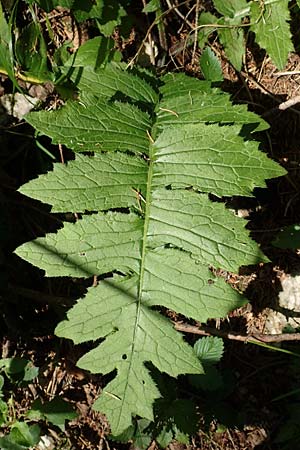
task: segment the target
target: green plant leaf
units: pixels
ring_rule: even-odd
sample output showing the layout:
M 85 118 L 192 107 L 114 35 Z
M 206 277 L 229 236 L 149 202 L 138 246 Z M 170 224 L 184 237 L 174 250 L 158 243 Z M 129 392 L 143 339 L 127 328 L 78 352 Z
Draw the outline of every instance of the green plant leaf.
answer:
M 223 355 L 224 350 L 224 346 L 223 341 L 221 338 L 210 336 L 198 339 L 194 345 L 194 350 L 197 356 L 202 362 L 204 364 L 215 364 L 220 361 Z
M 84 74 L 87 70 L 87 67 L 91 67 L 90 73 L 93 74 L 94 70 L 100 67 L 110 61 L 114 60 L 119 53 L 120 56 L 120 52 L 114 49 L 114 43 L 113 39 L 101 36 L 97 36 L 96 38 L 90 39 L 80 46 L 75 55 L 72 55 L 65 64 L 64 66 L 68 71 L 72 66 L 72 69 L 78 67 L 85 67 Z M 77 83 L 79 74 L 79 78 L 80 76 L 79 72 L 72 70 L 73 78 Z M 93 81 L 91 85 L 93 88 Z
M 198 38 L 199 48 L 203 48 L 207 41 L 211 33 L 216 30 L 216 26 L 214 25 L 218 24 L 219 20 L 218 18 L 209 12 L 208 12 L 203 11 L 199 16 L 198 25 L 199 29 L 198 34 Z
M 39 440 L 40 436 L 40 429 L 38 425 L 33 425 L 29 426 L 27 423 L 23 422 L 16 422 L 12 425 L 10 435 L 13 441 L 19 444 L 20 445 L 29 446 L 33 446 L 37 444 Z
M 4 384 L 4 378 L 1 374 L 0 377 L 0 396 L 2 395 L 2 391 Z
M 22 70 L 31 74 L 44 80 L 48 80 L 52 78 L 52 74 L 48 71 L 47 52 L 47 48 L 40 28 L 38 24 L 32 21 L 30 24 L 23 28 L 17 41 L 15 47 L 15 52 L 18 62 L 22 68 Z
M 119 25 L 122 30 L 122 21 L 129 22 L 129 18 L 125 8 L 124 7 L 124 3 L 126 6 L 126 2 L 122 1 L 112 2 L 109 0 L 102 0 L 104 4 L 102 12 L 101 17 L 97 16 L 98 18 L 98 24 L 100 32 L 106 37 L 111 36 L 115 28 Z
M 28 446 L 22 446 L 18 444 L 11 439 L 14 439 L 10 437 L 10 435 L 7 436 L 1 437 L 0 438 L 0 442 L 1 450 L 24 450 L 28 449 Z
M 138 419 L 133 421 L 135 422 L 121 434 L 116 436 L 112 435 L 109 436 L 110 439 L 117 442 L 127 443 L 131 440 L 134 446 L 137 450 L 143 450 L 148 448 L 150 443 L 152 439 L 151 431 L 149 427 L 153 423 L 146 419 Z
M 134 448 L 137 450 L 146 450 L 148 449 L 152 439 L 150 434 L 146 431 L 149 426 L 149 420 L 143 419 L 139 419 L 141 420 L 137 420 L 135 431 L 132 437 L 133 445 L 134 443 Z
M 83 212 L 87 210 L 95 211 L 106 210 L 113 208 L 134 206 L 139 207 L 139 194 L 145 196 L 146 190 L 147 163 L 143 158 L 130 156 L 125 153 L 112 154 L 108 153 L 102 153 L 89 158 L 78 154 L 75 161 L 71 161 L 66 165 L 55 165 L 55 170 L 23 186 L 20 190 L 25 195 L 34 197 L 46 203 L 53 204 L 53 195 L 57 198 L 52 210 L 56 212 L 65 212 L 67 208 L 72 211 Z M 66 187 L 66 178 L 68 182 Z
M 87 151 L 91 150 L 100 152 L 104 150 L 120 150 L 126 151 L 130 149 L 137 152 L 141 152 L 148 146 L 149 142 L 146 132 L 151 126 L 149 116 L 134 106 L 129 104 L 123 104 L 116 102 L 112 104 L 104 103 L 102 99 L 99 99 L 89 94 L 81 96 L 80 102 L 69 101 L 64 109 L 53 111 L 53 114 L 44 114 L 44 112 L 39 112 L 32 116 L 28 116 L 28 120 L 38 131 L 42 131 L 47 127 L 49 131 L 49 135 L 53 135 L 53 143 L 64 143 L 65 145 L 78 151 Z
M 103 68 L 96 70 L 91 66 L 86 67 L 83 71 L 81 67 L 73 71 L 71 78 L 80 90 L 88 92 L 97 96 L 101 95 L 110 98 L 115 94 L 120 93 L 138 102 L 148 103 L 152 104 L 157 101 L 157 94 L 143 79 L 138 76 L 123 70 L 120 70 L 120 66 L 116 64 L 111 64 Z
M 0 370 L 4 370 L 7 377 L 11 379 L 11 381 L 18 382 L 24 381 L 26 382 L 31 381 L 38 375 L 39 369 L 33 365 L 31 361 L 22 358 L 16 357 L 8 358 L 0 359 Z
M 28 418 L 38 420 L 45 419 L 54 425 L 58 427 L 63 431 L 65 430 L 65 421 L 75 419 L 78 415 L 73 409 L 69 402 L 66 401 L 57 395 L 54 399 L 49 402 L 42 403 L 41 400 L 38 399 L 34 401 L 27 415 Z
M 230 61 L 237 70 L 241 70 L 245 50 L 244 33 L 242 27 L 240 27 L 242 17 L 248 14 L 248 9 L 246 0 L 232 0 L 228 1 L 218 0 L 214 0 L 214 4 L 219 13 L 224 17 L 218 18 L 206 12 L 200 15 L 199 24 L 200 26 L 204 26 L 199 32 L 198 39 L 200 47 L 202 48 L 211 32 L 217 30 L 221 42 L 224 47 L 227 56 Z M 221 26 L 219 27 L 205 27 L 209 24 L 216 24 Z
M 82 22 L 89 19 L 100 18 L 102 17 L 104 11 L 105 5 L 104 6 L 105 0 L 85 0 L 84 2 L 80 0 L 74 0 L 74 2 L 72 8 L 75 17 L 78 22 Z
M 224 47 L 226 55 L 236 70 L 240 71 L 242 67 L 243 59 L 245 52 L 245 48 L 244 33 L 242 28 L 237 25 L 241 25 L 241 20 L 231 19 L 226 17 L 219 20 L 219 23 L 225 26 L 224 28 L 219 28 L 218 31 L 219 37 L 221 42 Z
M 289 52 L 293 51 L 293 46 L 288 21 L 290 20 L 289 5 L 288 0 L 278 0 L 267 2 L 252 1 L 247 3 L 247 0 L 231 0 L 227 1 L 219 0 L 214 0 L 214 6 L 223 17 L 218 18 L 207 11 L 200 14 L 198 25 L 199 25 L 198 39 L 199 47 L 203 47 L 212 31 L 217 31 L 221 42 L 224 47 L 227 56 L 230 61 L 237 70 L 241 71 L 245 50 L 244 33 L 242 25 L 242 19 L 246 16 L 250 16 L 250 30 L 255 33 L 257 43 L 269 54 L 276 66 L 280 69 L 284 67 L 287 61 Z
M 229 95 L 223 92 L 218 88 L 211 88 L 211 82 L 199 82 L 197 79 L 188 77 L 183 74 L 174 75 L 170 73 L 164 77 L 165 84 L 161 89 L 163 97 L 156 109 L 159 121 L 160 128 L 172 125 L 176 127 L 180 127 L 185 124 L 214 123 L 227 124 L 248 125 L 252 130 L 259 131 L 269 128 L 267 123 L 255 114 L 248 111 L 245 105 L 232 105 Z M 176 97 L 173 93 L 176 92 Z
M 247 8 L 247 1 L 245 0 L 213 0 L 214 5 L 218 12 L 221 14 L 230 18 L 234 18 L 235 14 L 239 12 L 241 10 L 243 10 Z
M 219 60 L 215 54 L 210 48 L 211 47 L 206 47 L 202 54 L 200 58 L 200 67 L 205 79 L 209 81 L 222 81 L 223 79 L 223 75 L 221 65 Z
M 23 380 L 21 381 L 28 382 L 33 380 L 38 376 L 39 372 L 39 368 L 33 365 L 31 361 L 30 360 L 26 366 L 25 365 Z
M 191 352 L 189 347 L 163 316 L 149 308 L 146 300 L 149 295 L 146 286 L 143 293 L 145 300 L 137 303 L 139 283 L 138 278 L 134 277 L 124 280 L 118 276 L 113 279 L 105 281 L 99 288 L 89 291 L 85 304 L 78 304 L 81 310 L 75 309 L 70 311 L 68 321 L 61 323 L 57 329 L 57 334 L 61 336 L 69 335 L 71 330 L 75 341 L 83 342 L 87 339 L 96 339 L 101 336 L 106 336 L 104 343 L 87 354 L 79 362 L 79 366 L 97 372 L 108 373 L 117 368 L 118 373 L 116 378 L 106 386 L 101 396 L 95 403 L 95 408 L 105 412 L 110 422 L 113 434 L 119 434 L 131 424 L 131 415 L 135 414 L 153 420 L 152 405 L 153 401 L 159 397 L 159 392 L 144 364 L 144 360 L 151 358 L 152 363 L 160 370 L 176 376 L 183 371 L 189 373 L 201 372 L 201 365 Z M 83 324 L 82 318 L 88 310 L 94 325 L 89 320 L 85 327 L 86 332 L 81 332 Z M 160 303 L 159 298 L 153 299 L 149 304 Z M 105 322 L 99 320 L 101 315 Z
M 160 371 L 175 377 L 183 373 L 198 374 L 203 372 L 201 363 L 195 353 L 173 326 L 157 309 L 163 307 L 201 322 L 210 318 L 224 316 L 231 310 L 244 304 L 242 297 L 221 279 L 212 275 L 211 266 L 237 272 L 240 265 L 266 260 L 244 227 L 244 223 L 220 202 L 212 201 L 208 195 L 250 195 L 254 186 L 264 186 L 266 177 L 283 175 L 285 171 L 259 151 L 257 143 L 244 137 L 256 129 L 265 129 L 266 123 L 242 106 L 232 106 L 227 95 L 205 82 L 179 74 L 169 74 L 155 84 L 147 72 L 126 72 L 123 67 L 108 65 L 95 73 L 100 75 L 91 95 L 89 86 L 81 83 L 79 101 L 71 100 L 58 111 L 30 113 L 27 119 L 36 129 L 77 152 L 93 152 L 93 156 L 79 155 L 65 166 L 55 164 L 54 171 L 30 182 L 22 188 L 22 192 L 51 203 L 56 211 L 82 211 L 83 217 L 75 223 L 67 223 L 59 231 L 25 244 L 17 249 L 17 254 L 46 271 L 47 276 L 89 277 L 93 275 L 113 273 L 87 292 L 86 296 L 70 310 L 66 319 L 57 326 L 57 336 L 70 338 L 76 343 L 101 340 L 100 344 L 81 358 L 77 365 L 94 373 L 106 374 L 116 371 L 115 376 L 103 390 L 94 407 L 107 415 L 113 435 L 117 436 L 129 428 L 134 415 L 153 421 L 153 403 L 160 395 L 160 389 L 152 378 L 147 361 Z M 66 196 L 56 194 L 61 189 Z M 94 214 L 84 214 L 87 209 Z
M 112 2 L 108 0 L 90 0 L 83 2 L 80 0 L 75 0 L 72 7 L 73 13 L 77 21 L 80 22 L 90 19 L 96 19 L 100 32 L 107 37 L 111 36 L 115 28 L 119 26 L 123 29 L 123 22 L 129 22 L 129 18 L 125 8 L 127 5 L 128 1 L 123 0 Z
M 31 425 L 30 427 L 27 423 L 16 421 L 11 427 L 9 435 L 0 438 L 0 443 L 1 449 L 6 450 L 20 450 L 27 449 L 34 446 L 39 442 L 40 436 L 40 429 L 38 425 Z
M 0 426 L 5 425 L 8 419 L 8 414 L 9 412 L 7 403 L 0 398 Z
M 13 46 L 12 40 L 12 36 L 10 28 L 7 22 L 6 23 L 4 12 L 0 1 L 0 65 L 6 70 L 9 77 L 15 84 L 16 82 L 14 72 Z
M 255 2 L 251 2 L 250 6 L 251 10 L 251 25 L 250 29 L 255 33 L 257 42 L 269 55 L 278 69 L 283 69 L 287 61 L 289 52 L 293 51 L 293 45 L 291 39 L 291 34 L 288 22 L 290 19 L 288 4 L 288 0 L 280 0 L 265 5 L 264 3 Z
M 171 429 L 166 426 L 165 425 L 159 434 L 156 438 L 156 440 L 160 447 L 164 449 L 167 448 L 167 447 L 173 439 L 174 438 L 174 434 L 172 429 Z
M 218 18 L 209 12 L 202 12 L 199 16 L 198 25 L 199 29 L 198 34 L 198 38 L 199 48 L 203 48 L 207 41 L 211 33 L 216 30 L 216 29 L 215 25 L 218 24 L 219 20 Z
M 210 336 L 198 339 L 194 345 L 194 350 L 197 356 L 202 363 L 206 373 L 199 375 L 190 375 L 188 378 L 190 383 L 195 387 L 204 391 L 215 391 L 219 389 L 223 386 L 223 379 L 221 375 L 215 366 L 215 364 L 219 362 L 223 355 L 224 350 L 224 346 L 223 341 L 221 338 Z
M 150 0 L 148 4 L 144 7 L 142 11 L 145 13 L 149 13 L 156 12 L 159 8 L 160 10 L 160 0 Z
M 35 2 L 48 13 L 59 6 L 65 8 L 71 9 L 77 21 L 81 22 L 85 20 L 97 18 L 101 18 L 102 16 L 106 16 L 105 10 L 106 4 L 105 0 L 87 0 L 83 1 L 79 0 L 39 0 Z M 120 2 L 116 2 L 117 6 Z
M 196 412 L 196 406 L 192 400 L 173 398 L 171 394 L 169 399 L 168 397 L 158 400 L 155 410 L 156 414 L 156 426 L 159 430 L 159 433 L 156 432 L 155 439 L 162 448 L 166 448 L 172 440 L 176 440 L 179 442 L 187 444 L 189 443 L 189 436 L 195 434 L 197 429 L 198 419 Z
M 272 245 L 279 248 L 283 248 L 296 249 L 300 248 L 300 227 L 298 224 L 294 224 L 285 228 L 279 232 L 274 240 L 273 239 Z

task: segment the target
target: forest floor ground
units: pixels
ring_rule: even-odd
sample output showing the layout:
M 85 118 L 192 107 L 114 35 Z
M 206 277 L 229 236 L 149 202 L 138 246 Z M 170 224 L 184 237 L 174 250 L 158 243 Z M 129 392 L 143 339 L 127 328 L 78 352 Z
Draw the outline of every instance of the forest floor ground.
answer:
M 270 311 L 278 310 L 279 294 L 282 290 L 282 282 L 291 275 L 300 274 L 300 256 L 297 251 L 281 250 L 272 246 L 272 241 L 279 230 L 284 226 L 300 222 L 300 102 L 285 110 L 279 109 L 279 105 L 300 95 L 300 56 L 292 52 L 284 72 L 280 73 L 265 54 L 249 42 L 242 72 L 237 73 L 228 62 L 220 45 L 216 40 L 209 43 L 221 60 L 224 77 L 223 88 L 230 93 L 235 103 L 248 103 L 249 109 L 261 115 L 271 126 L 266 133 L 256 136 L 262 143 L 262 149 L 287 169 L 288 176 L 269 181 L 267 189 L 257 189 L 253 199 L 236 198 L 228 200 L 228 205 L 240 215 L 249 219 L 248 228 L 271 262 L 250 268 L 242 268 L 239 276 L 224 274 L 228 282 L 242 289 L 249 300 L 248 305 L 217 324 L 221 329 L 241 333 L 264 332 Z M 77 368 L 75 363 L 84 350 L 53 337 L 53 331 L 57 321 L 57 304 L 48 302 L 50 296 L 64 298 L 75 293 L 75 288 L 62 279 L 50 286 L 38 279 L 32 273 L 22 289 L 16 292 L 18 301 L 23 303 L 23 310 L 18 319 L 11 317 L 11 330 L 7 325 L 2 338 L 2 358 L 17 356 L 28 358 L 41 369 L 39 377 L 25 388 L 14 388 L 14 407 L 16 416 L 23 415 L 36 396 L 47 399 L 59 395 L 68 400 L 79 413 L 79 418 L 69 421 L 63 434 L 54 427 L 43 424 L 44 434 L 51 438 L 54 449 L 91 449 L 118 450 L 131 448 L 131 444 L 121 444 L 108 440 L 108 427 L 104 417 L 92 410 L 92 404 L 101 391 L 104 381 L 103 377 L 91 375 Z M 230 424 L 220 428 L 220 423 L 212 420 L 209 427 L 201 427 L 188 446 L 174 442 L 167 447 L 171 450 L 250 450 L 254 449 L 269 450 L 281 449 L 274 437 L 288 414 L 288 398 L 286 403 L 273 401 L 279 396 L 290 392 L 300 378 L 300 370 L 296 366 L 294 357 L 283 353 L 269 350 L 256 345 L 227 340 L 225 344 L 225 356 L 222 363 L 224 368 L 229 368 L 234 371 L 236 383 L 226 402 L 235 409 L 243 410 L 245 418 L 243 426 L 235 425 L 233 417 Z M 192 76 L 201 77 L 200 68 L 194 63 L 196 59 L 190 48 L 186 54 L 178 53 L 171 65 L 179 67 Z M 3 94 L 10 92 L 11 86 L 3 76 L 1 85 Z M 6 167 L 12 177 L 21 174 L 22 168 L 11 168 L 8 163 Z M 7 211 L 15 221 L 19 220 L 16 208 Z M 297 345 L 284 345 L 288 349 L 297 352 Z M 15 286 L 20 284 L 16 266 L 15 271 Z M 30 228 L 30 219 L 22 211 L 22 220 L 28 220 Z M 35 298 L 34 308 L 25 304 Z M 157 450 L 154 441 L 150 446 L 151 450 Z M 17 308 L 15 299 L 11 303 Z M 15 265 L 13 257 L 10 264 Z

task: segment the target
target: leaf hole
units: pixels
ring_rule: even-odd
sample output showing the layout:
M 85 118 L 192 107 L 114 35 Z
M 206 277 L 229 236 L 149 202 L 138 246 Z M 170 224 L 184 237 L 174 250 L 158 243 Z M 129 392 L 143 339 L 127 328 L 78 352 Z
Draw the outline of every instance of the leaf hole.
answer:
M 127 359 L 127 355 L 125 354 L 123 354 L 122 357 L 123 360 L 126 360 Z

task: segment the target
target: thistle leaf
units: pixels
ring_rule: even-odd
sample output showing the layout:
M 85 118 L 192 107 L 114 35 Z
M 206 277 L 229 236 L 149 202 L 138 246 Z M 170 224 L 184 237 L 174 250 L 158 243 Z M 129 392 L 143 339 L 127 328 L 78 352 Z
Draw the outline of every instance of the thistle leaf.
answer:
M 175 377 L 181 374 L 199 374 L 203 372 L 201 361 L 165 316 L 159 312 L 162 307 L 201 322 L 224 316 L 231 310 L 245 304 L 244 299 L 220 278 L 213 276 L 211 266 L 237 272 L 240 265 L 253 264 L 267 260 L 249 236 L 243 222 L 220 202 L 212 201 L 208 195 L 250 195 L 255 186 L 265 186 L 265 178 L 283 175 L 285 171 L 258 150 L 258 144 L 244 137 L 254 130 L 266 128 L 266 123 L 243 106 L 232 106 L 228 95 L 204 82 L 179 74 L 169 74 L 155 84 L 161 86 L 158 92 L 153 83 L 144 91 L 150 76 L 141 72 L 124 72 L 124 68 L 109 64 L 95 85 L 92 93 L 86 93 L 86 84 L 81 84 L 80 101 L 72 100 L 58 111 L 30 113 L 27 120 L 41 132 L 51 137 L 53 142 L 64 144 L 76 152 L 93 152 L 94 156 L 77 154 L 75 160 L 64 165 L 56 163 L 52 172 L 31 181 L 20 190 L 24 193 L 52 205 L 54 211 L 83 212 L 82 219 L 67 224 L 56 232 L 20 246 L 15 253 L 46 271 L 47 276 L 85 277 L 114 273 L 94 287 L 70 310 L 66 319 L 57 326 L 56 335 L 72 339 L 76 344 L 101 340 L 99 344 L 79 360 L 78 365 L 91 372 L 107 374 L 116 371 L 115 376 L 96 401 L 94 407 L 107 415 L 113 435 L 118 436 L 130 427 L 134 415 L 153 421 L 153 404 L 161 394 L 151 375 L 151 369 L 145 363 L 149 362 L 160 371 Z M 108 88 L 103 96 L 102 83 L 105 78 Z M 89 67 L 82 79 L 91 73 Z

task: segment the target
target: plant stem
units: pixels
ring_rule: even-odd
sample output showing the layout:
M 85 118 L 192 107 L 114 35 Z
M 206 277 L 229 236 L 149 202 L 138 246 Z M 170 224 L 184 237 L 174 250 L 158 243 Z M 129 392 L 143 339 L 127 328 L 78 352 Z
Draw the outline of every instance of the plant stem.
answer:
M 46 82 L 46 80 L 43 80 L 38 78 L 34 76 L 28 76 L 23 74 L 19 72 L 16 72 L 15 75 L 16 79 L 18 79 L 22 81 L 34 84 L 42 84 Z M 8 72 L 2 67 L 0 67 L 0 74 L 3 75 L 8 76 Z
M 204 325 L 199 327 L 183 323 L 174 323 L 175 329 L 179 331 L 201 335 L 206 336 L 217 336 L 228 339 L 248 343 L 260 343 L 258 344 L 267 343 L 278 343 L 286 341 L 300 341 L 300 333 L 267 334 L 258 333 L 246 335 L 242 335 L 239 333 L 233 331 L 229 332 L 220 330 L 210 327 Z

